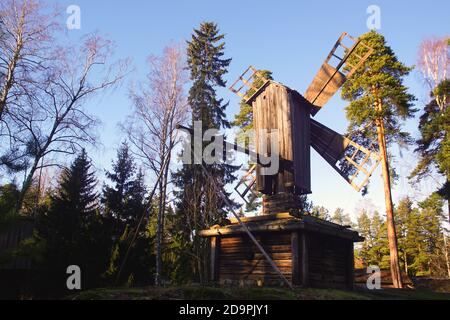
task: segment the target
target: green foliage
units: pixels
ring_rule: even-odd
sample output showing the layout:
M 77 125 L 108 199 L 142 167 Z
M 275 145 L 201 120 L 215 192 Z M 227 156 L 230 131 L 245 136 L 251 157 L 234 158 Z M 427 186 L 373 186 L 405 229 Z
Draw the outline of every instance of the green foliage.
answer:
M 202 121 L 204 129 L 214 128 L 219 129 L 222 127 L 229 128 L 230 124 L 226 118 L 225 111 L 229 103 L 223 103 L 223 99 L 217 98 L 215 87 L 225 87 L 226 83 L 223 78 L 232 59 L 223 59 L 225 46 L 224 40 L 224 35 L 219 33 L 217 24 L 210 22 L 205 22 L 201 24 L 199 29 L 195 29 L 192 35 L 192 39 L 188 42 L 187 55 L 187 61 L 190 72 L 190 77 L 193 83 L 189 93 L 189 103 L 192 109 L 192 117 L 193 121 Z
M 376 135 L 375 126 L 370 126 L 378 117 L 382 117 L 386 127 L 387 144 L 396 143 L 403 145 L 411 142 L 409 134 L 401 129 L 401 121 L 413 117 L 416 111 L 413 107 L 415 97 L 409 93 L 402 80 L 411 72 L 412 68 L 406 66 L 398 60 L 393 50 L 388 46 L 384 37 L 375 31 L 371 31 L 360 37 L 362 41 L 375 50 L 366 62 L 344 85 L 342 89 L 342 98 L 350 102 L 346 109 L 347 117 L 350 123 L 349 132 L 355 132 L 364 128 L 363 138 L 375 139 Z M 374 106 L 376 99 L 381 99 L 383 108 L 381 112 L 376 111 Z M 349 58 L 349 63 L 355 65 L 357 57 Z M 363 51 L 362 47 L 356 50 L 357 54 L 362 55 Z
M 344 212 L 344 209 L 340 208 L 337 208 L 334 213 L 331 219 L 332 222 L 343 226 L 353 226 L 353 224 L 350 217 L 347 213 Z
M 16 211 L 17 207 L 17 203 L 20 195 L 20 192 L 15 184 L 7 184 L 0 187 L 0 231 L 7 227 L 12 220 L 17 216 Z
M 248 105 L 242 100 L 240 104 L 240 109 L 239 113 L 235 117 L 235 121 L 231 124 L 240 128 L 241 133 L 245 133 L 253 129 L 253 110 L 252 106 Z M 258 70 L 264 78 L 268 80 L 273 80 L 272 72 L 267 70 Z M 261 78 L 257 77 L 253 82 L 253 86 L 259 89 L 264 83 L 262 82 Z M 245 95 L 250 96 L 256 92 L 251 88 Z
M 444 201 L 435 193 L 416 207 L 411 199 L 405 198 L 400 201 L 395 213 L 400 265 L 405 272 L 411 276 L 430 276 L 445 277 L 447 272 L 444 252 L 445 248 L 443 237 L 445 231 L 441 226 L 445 219 L 442 208 Z M 387 235 L 386 221 L 376 212 L 370 216 L 366 211 L 362 211 L 358 219 L 357 230 L 365 239 L 358 250 L 357 255 L 362 261 L 365 266 L 377 265 L 384 269 L 389 269 L 389 251 Z
M 327 221 L 331 221 L 331 218 L 328 209 L 322 206 L 313 206 L 311 211 L 310 214 L 311 216 Z
M 144 185 L 144 179 L 142 171 L 136 169 L 134 159 L 131 155 L 127 144 L 123 143 L 117 151 L 117 159 L 112 165 L 112 171 L 106 173 L 106 177 L 112 182 L 112 186 L 106 184 L 104 187 L 101 201 L 104 207 L 104 224 L 111 234 L 112 240 L 112 247 L 108 267 L 105 273 L 105 277 L 109 283 L 115 283 L 120 269 L 122 265 L 141 218 L 144 214 L 144 220 L 141 225 L 142 232 L 139 232 L 131 252 L 127 260 L 120 276 L 119 283 L 129 283 L 131 278 L 133 283 L 147 284 L 152 277 L 153 268 L 149 265 L 154 259 L 152 249 L 154 237 L 145 228 L 149 223 L 149 217 L 147 213 L 146 198 L 146 189 Z
M 31 242 L 33 247 L 45 247 L 41 260 L 36 262 L 36 266 L 41 283 L 39 287 L 46 292 L 60 293 L 65 291 L 66 268 L 71 265 L 79 265 L 83 273 L 83 284 L 86 289 L 100 285 L 100 276 L 106 265 L 110 236 L 106 233 L 97 206 L 97 195 L 95 191 L 96 181 L 94 174 L 91 170 L 91 165 L 84 149 L 71 166 L 63 171 L 58 187 L 51 196 L 49 211 L 38 216 L 37 221 L 36 232 Z
M 177 199 L 176 208 L 176 216 L 178 220 L 173 234 L 178 238 L 178 243 L 182 247 L 191 263 L 183 263 L 183 268 L 193 268 L 188 272 L 198 280 L 203 281 L 207 279 L 208 270 L 206 262 L 208 258 L 206 252 L 206 240 L 194 235 L 201 230 L 223 222 L 226 218 L 227 214 L 224 209 L 226 205 L 221 196 L 216 190 L 216 186 L 225 194 L 229 194 L 226 190 L 226 185 L 235 181 L 233 174 L 237 167 L 226 164 L 215 164 L 205 166 L 212 179 L 208 178 L 200 166 L 184 164 L 182 168 L 173 175 L 175 185 L 178 190 L 174 193 Z M 231 128 L 225 113 L 228 103 L 224 103 L 222 99 L 217 97 L 216 88 L 226 87 L 226 83 L 223 78 L 232 59 L 223 59 L 225 46 L 224 35 L 220 33 L 216 24 L 211 22 L 204 22 L 193 33 L 187 49 L 187 60 L 191 79 L 193 83 L 189 93 L 189 102 L 192 112 L 192 121 L 202 121 L 203 132 L 207 129 Z M 184 147 L 192 149 L 192 144 Z
M 365 266 L 376 265 L 380 266 L 382 268 L 389 268 L 389 263 L 386 258 L 389 256 L 386 225 L 379 213 L 375 211 L 371 216 L 366 210 L 363 210 L 358 218 L 356 228 L 359 232 L 361 236 L 365 238 L 365 240 L 358 253 L 358 257 L 362 260 Z
M 421 155 L 420 161 L 414 172 L 412 173 L 411 177 L 421 178 L 425 175 L 431 173 L 435 168 L 446 179 L 446 183 L 438 191 L 442 197 L 448 200 L 450 193 L 450 187 L 449 183 L 450 177 L 450 108 L 446 107 L 443 109 L 437 104 L 436 96 L 440 96 L 442 101 L 450 102 L 450 80 L 444 80 L 432 94 L 430 103 L 424 107 L 424 111 L 420 119 L 419 128 L 421 137 L 417 142 L 418 147 L 416 151 Z

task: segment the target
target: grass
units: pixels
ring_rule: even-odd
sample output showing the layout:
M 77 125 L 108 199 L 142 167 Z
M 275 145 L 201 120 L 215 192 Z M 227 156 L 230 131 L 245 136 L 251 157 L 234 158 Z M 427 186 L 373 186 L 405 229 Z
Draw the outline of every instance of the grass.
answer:
M 424 290 L 412 290 L 408 289 L 404 290 L 386 289 L 375 291 L 362 290 L 346 291 L 331 289 L 296 289 L 293 291 L 281 288 L 221 288 L 190 285 L 186 286 L 159 288 L 154 287 L 140 288 L 132 288 L 98 289 L 81 292 L 68 298 L 74 300 L 450 300 L 450 293 L 441 293 Z

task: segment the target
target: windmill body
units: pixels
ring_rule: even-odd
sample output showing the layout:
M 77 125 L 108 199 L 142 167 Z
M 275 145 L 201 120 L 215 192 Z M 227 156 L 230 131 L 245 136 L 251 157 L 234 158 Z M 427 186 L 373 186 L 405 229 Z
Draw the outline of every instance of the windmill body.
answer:
M 310 85 L 304 95 L 280 83 L 266 79 L 252 65 L 243 73 L 230 89 L 243 98 L 244 102 L 252 106 L 255 135 L 255 149 L 257 154 L 264 156 L 273 156 L 275 151 L 279 159 L 279 169 L 277 173 L 267 174 L 264 165 L 259 163 L 241 180 L 236 189 L 244 199 L 256 183 L 256 191 L 264 195 L 264 214 L 284 212 L 291 209 L 296 210 L 299 206 L 298 196 L 311 193 L 311 147 L 315 149 L 324 159 L 331 166 L 359 193 L 368 183 L 370 177 L 381 160 L 376 149 L 369 147 L 363 147 L 350 139 L 341 135 L 312 118 L 318 113 L 350 77 L 360 68 L 371 54 L 373 49 L 344 33 L 338 40 Z M 246 180 L 252 173 L 256 176 L 249 185 Z M 344 41 L 348 37 L 352 42 L 352 46 L 345 46 Z M 243 183 L 246 187 L 243 193 L 239 192 L 239 188 Z M 357 61 L 356 65 L 351 65 L 350 61 Z M 277 151 L 271 150 L 275 143 Z M 254 83 L 263 83 L 257 88 Z M 277 132 L 275 137 L 268 133 Z M 334 58 L 336 65 L 331 64 Z M 337 52 L 342 49 L 340 56 Z

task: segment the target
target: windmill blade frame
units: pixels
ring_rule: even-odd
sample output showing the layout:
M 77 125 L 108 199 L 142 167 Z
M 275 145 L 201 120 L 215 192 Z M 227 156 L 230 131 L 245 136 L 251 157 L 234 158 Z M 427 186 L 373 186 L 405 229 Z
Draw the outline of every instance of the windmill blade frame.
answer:
M 315 107 L 311 112 L 312 116 L 316 115 L 343 85 L 348 79 L 352 77 L 355 72 L 362 67 L 365 62 L 373 53 L 373 49 L 358 38 L 354 38 L 344 31 L 328 55 L 325 61 L 314 78 L 307 90 L 304 96 Z M 349 61 L 350 57 L 356 57 L 357 64 L 350 64 Z M 347 46 L 344 44 L 344 40 L 349 40 L 353 42 L 353 46 Z M 340 62 L 334 67 L 331 62 L 332 59 L 336 59 Z M 356 52 L 360 47 L 366 52 L 361 55 Z M 339 56 L 338 50 L 343 49 L 344 55 Z
M 362 146 L 348 138 L 338 133 L 315 120 L 311 118 L 311 145 L 325 160 L 332 168 L 336 171 L 358 192 L 367 186 L 370 178 L 381 162 L 381 156 L 374 150 L 370 150 Z

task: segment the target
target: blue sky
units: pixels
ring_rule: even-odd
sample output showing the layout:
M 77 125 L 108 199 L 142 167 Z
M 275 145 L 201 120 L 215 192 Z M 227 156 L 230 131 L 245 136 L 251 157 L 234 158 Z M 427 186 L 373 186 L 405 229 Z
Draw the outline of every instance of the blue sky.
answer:
M 74 4 L 81 8 L 82 29 L 68 32 L 69 37 L 75 39 L 86 33 L 96 31 L 116 42 L 116 57 L 132 57 L 135 71 L 123 86 L 90 103 L 89 108 L 103 123 L 99 129 L 102 147 L 90 153 L 97 168 L 108 168 L 123 137 L 117 126 L 132 111 L 127 92 L 128 83 L 142 78 L 146 72 L 146 57 L 151 54 L 160 54 L 165 46 L 173 42 L 182 42 L 189 38 L 193 28 L 197 27 L 202 21 L 215 21 L 226 36 L 226 55 L 233 59 L 226 77 L 229 84 L 251 64 L 257 67 L 272 70 L 275 79 L 303 93 L 316 73 L 337 38 L 344 30 L 356 36 L 368 31 L 366 24 L 368 18 L 367 9 L 369 5 L 378 5 L 381 10 L 381 31 L 402 62 L 411 65 L 416 63 L 418 44 L 427 36 L 443 36 L 450 31 L 450 1 L 289 1 L 194 1 L 154 1 L 132 0 L 127 1 L 91 0 L 56 1 L 63 7 Z M 324 206 L 333 211 L 337 207 L 343 207 L 352 215 L 357 207 L 371 203 L 384 213 L 384 200 L 379 169 L 373 176 L 369 195 L 365 199 L 354 191 L 313 151 L 312 161 L 313 193 L 312 198 L 315 204 Z M 394 191 L 394 201 L 407 194 L 420 198 L 435 187 L 432 182 L 425 182 L 418 188 L 410 188 L 406 177 L 414 165 L 415 157 L 408 152 L 403 152 L 403 158 L 398 158 L 401 177 Z M 347 124 L 343 110 L 346 104 L 338 94 L 315 119 L 340 132 L 344 132 Z M 415 71 L 405 82 L 417 96 L 419 105 L 426 100 L 426 93 Z M 228 116 L 231 120 L 238 111 L 239 99 L 225 89 L 218 93 L 229 102 Z M 417 132 L 414 120 L 407 123 L 408 130 L 416 137 Z

